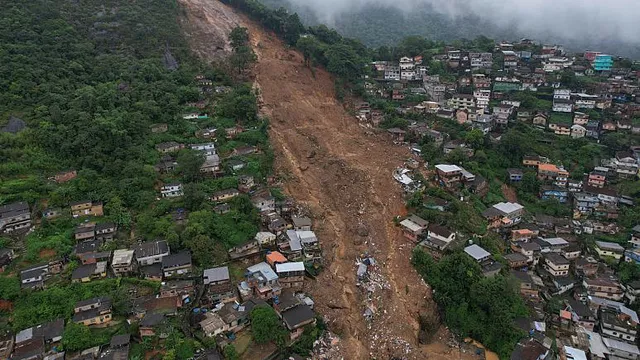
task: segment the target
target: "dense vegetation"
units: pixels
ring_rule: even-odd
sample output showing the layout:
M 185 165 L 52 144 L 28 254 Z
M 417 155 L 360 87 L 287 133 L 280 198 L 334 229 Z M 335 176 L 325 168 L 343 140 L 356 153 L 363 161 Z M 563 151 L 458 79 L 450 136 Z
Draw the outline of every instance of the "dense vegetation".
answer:
M 446 257 L 437 263 L 424 250 L 416 249 L 413 255 L 412 261 L 417 270 L 429 283 L 433 290 L 434 298 L 442 310 L 445 323 L 456 333 L 462 337 L 472 337 L 498 353 L 501 358 L 509 358 L 516 343 L 524 334 L 514 327 L 514 318 L 521 316 L 527 316 L 527 311 L 525 305 L 517 293 L 516 286 L 510 279 L 500 275 L 490 278 L 483 277 L 479 265 L 472 260 L 469 256 L 461 252 Z

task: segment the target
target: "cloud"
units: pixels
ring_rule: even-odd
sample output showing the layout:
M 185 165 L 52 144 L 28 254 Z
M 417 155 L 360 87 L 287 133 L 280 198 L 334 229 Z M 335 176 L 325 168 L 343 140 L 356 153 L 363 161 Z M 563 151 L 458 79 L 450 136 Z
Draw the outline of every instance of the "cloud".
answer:
M 471 15 L 477 16 L 481 19 L 500 27 L 517 29 L 520 33 L 531 34 L 530 37 L 549 37 L 590 42 L 614 41 L 640 45 L 640 22 L 638 18 L 640 11 L 640 0 L 613 0 L 606 2 L 594 0 L 286 0 L 298 7 L 305 7 L 313 11 L 320 21 L 331 24 L 338 15 L 350 12 L 356 12 L 366 7 L 373 6 L 393 7 L 408 13 L 427 7 L 436 12 L 450 17 L 455 20 Z

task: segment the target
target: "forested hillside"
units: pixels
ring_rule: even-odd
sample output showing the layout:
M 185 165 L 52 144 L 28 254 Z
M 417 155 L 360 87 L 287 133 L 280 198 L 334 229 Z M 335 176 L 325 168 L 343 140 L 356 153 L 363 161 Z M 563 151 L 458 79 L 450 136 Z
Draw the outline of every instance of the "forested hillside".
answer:
M 275 8 L 284 7 L 298 13 L 305 25 L 314 25 L 324 22 L 339 31 L 342 35 L 358 39 L 370 47 L 391 46 L 408 36 L 417 35 L 426 37 L 433 40 L 449 42 L 465 38 L 472 39 L 480 35 L 496 39 L 502 39 L 512 41 L 525 37 L 534 38 L 539 41 L 551 43 L 559 43 L 574 51 L 582 51 L 586 49 L 598 49 L 602 51 L 629 57 L 640 57 L 640 48 L 632 44 L 624 43 L 611 39 L 606 42 L 599 42 L 587 37 L 577 40 L 564 38 L 562 34 L 549 32 L 543 26 L 535 33 L 524 33 L 513 26 L 505 27 L 499 27 L 494 23 L 473 15 L 458 16 L 453 18 L 435 9 L 427 4 L 418 5 L 414 4 L 414 8 L 403 11 L 395 7 L 373 6 L 366 7 L 358 11 L 352 11 L 339 14 L 331 19 L 321 19 L 307 6 L 297 6 L 288 0 L 265 0 L 264 3 Z

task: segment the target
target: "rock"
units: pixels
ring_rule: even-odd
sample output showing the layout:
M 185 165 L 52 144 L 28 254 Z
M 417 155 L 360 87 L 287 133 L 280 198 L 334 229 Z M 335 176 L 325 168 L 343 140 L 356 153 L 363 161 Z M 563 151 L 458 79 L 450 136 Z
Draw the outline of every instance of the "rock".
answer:
M 309 159 L 314 158 L 316 155 L 316 151 L 314 150 L 312 150 L 308 152 L 306 157 Z
M 357 234 L 362 237 L 365 237 L 369 235 L 369 229 L 363 224 L 359 224 L 356 230 Z
M 300 170 L 304 172 L 304 171 L 308 170 L 309 166 L 306 164 L 301 164 L 299 167 Z

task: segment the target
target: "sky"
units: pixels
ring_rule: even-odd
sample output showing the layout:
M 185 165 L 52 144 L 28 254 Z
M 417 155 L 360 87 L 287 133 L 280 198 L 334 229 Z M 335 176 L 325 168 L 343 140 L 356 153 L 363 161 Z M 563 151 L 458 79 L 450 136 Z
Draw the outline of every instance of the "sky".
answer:
M 529 37 L 554 35 L 568 40 L 583 40 L 587 37 L 592 42 L 612 41 L 640 45 L 640 0 L 612 0 L 608 1 L 594 0 L 287 0 L 294 4 L 312 9 L 321 22 L 331 24 L 336 15 L 346 12 L 355 11 L 367 6 L 383 6 L 394 7 L 409 13 L 418 7 L 429 5 L 437 12 L 447 15 L 454 19 L 470 15 L 475 15 L 495 25 L 505 27 L 515 26 L 521 33 L 531 34 Z

